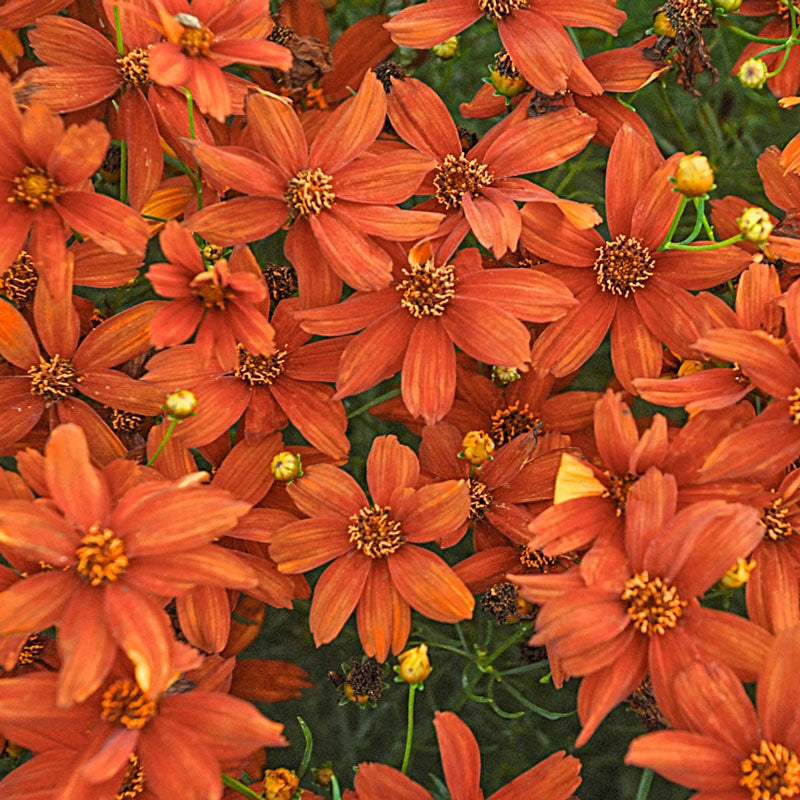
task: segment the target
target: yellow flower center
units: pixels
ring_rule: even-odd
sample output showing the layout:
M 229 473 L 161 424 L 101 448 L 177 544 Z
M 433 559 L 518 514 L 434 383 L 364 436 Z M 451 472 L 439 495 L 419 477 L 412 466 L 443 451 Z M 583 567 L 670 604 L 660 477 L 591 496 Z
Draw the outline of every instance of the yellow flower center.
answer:
M 553 557 L 545 555 L 543 551 L 523 546 L 520 549 L 519 558 L 520 564 L 527 570 L 537 573 L 547 574 L 557 567 L 562 568 L 567 568 L 577 562 L 577 557 L 575 553 L 571 552 Z
M 42 205 L 54 203 L 62 191 L 62 187 L 55 182 L 45 170 L 36 167 L 28 166 L 23 169 L 22 174 L 13 179 L 13 190 L 12 195 L 8 197 L 8 202 L 18 202 L 26 205 L 31 211 L 39 209 Z
M 48 360 L 40 356 L 39 364 L 29 367 L 27 373 L 31 378 L 31 385 L 30 392 L 35 395 L 39 395 L 50 401 L 56 401 L 75 394 L 77 390 L 76 384 L 81 381 L 71 361 L 62 358 L 57 354 Z
M 173 18 L 183 26 L 183 30 L 177 42 L 187 56 L 207 56 L 216 38 L 212 31 L 201 23 L 199 19 L 190 13 L 179 13 Z
M 38 659 L 45 647 L 45 640 L 37 634 L 33 634 L 28 636 L 19 651 L 17 658 L 17 666 L 25 666 L 35 663 Z
M 193 294 L 199 298 L 207 309 L 216 308 L 220 310 L 224 310 L 228 301 L 236 297 L 235 293 L 230 287 L 222 285 L 218 271 L 212 268 L 195 275 L 190 284 L 190 288 Z
M 648 248 L 638 239 L 619 234 L 613 241 L 607 241 L 597 249 L 598 255 L 593 268 L 596 274 L 596 281 L 603 291 L 608 291 L 623 297 L 627 297 L 638 288 L 642 288 L 654 272 L 655 263 Z
M 247 382 L 252 386 L 271 385 L 283 373 L 285 360 L 287 355 L 286 350 L 275 350 L 270 356 L 254 355 L 248 352 L 240 343 L 238 346 L 239 365 L 235 372 L 236 377 Z
M 675 587 L 667 585 L 659 576 L 651 579 L 647 570 L 636 574 L 625 583 L 621 599 L 629 602 L 627 612 L 633 621 L 634 627 L 642 633 L 651 636 L 655 634 L 663 635 L 668 628 L 674 628 L 688 603 L 680 598 Z
M 95 523 L 89 528 L 89 532 L 81 540 L 81 545 L 76 551 L 77 562 L 76 567 L 77 572 L 89 581 L 92 586 L 98 586 L 118 580 L 128 567 L 128 559 L 124 551 L 124 542 L 114 534 L 113 530 L 106 528 L 101 529 L 99 524 Z
M 438 201 L 447 208 L 460 208 L 462 204 L 462 195 L 468 192 L 476 197 L 480 196 L 482 188 L 491 185 L 493 177 L 486 165 L 479 162 L 475 159 L 467 159 L 466 154 L 462 153 L 457 156 L 446 155 L 434 178 L 435 196 Z
M 289 181 L 286 194 L 284 196 L 291 209 L 303 216 L 319 214 L 323 208 L 330 209 L 336 196 L 333 191 L 333 178 L 318 168 L 302 170 L 293 178 Z
M 404 543 L 400 523 L 390 517 L 390 507 L 374 505 L 363 507 L 355 514 L 350 517 L 350 524 L 348 528 L 350 542 L 355 544 L 358 550 L 368 557 L 375 559 L 386 557 L 397 551 Z
M 149 53 L 147 49 L 141 48 L 136 48 L 129 51 L 127 55 L 116 59 L 120 73 L 127 84 L 136 88 L 140 88 L 146 85 L 149 81 Z
M 145 787 L 145 775 L 137 754 L 131 753 L 128 758 L 128 762 L 121 786 L 115 795 L 114 800 L 131 800 L 143 792 Z
M 753 800 L 782 800 L 800 795 L 800 765 L 796 754 L 781 744 L 775 744 L 762 739 L 757 752 L 753 752 L 740 763 L 741 776 L 738 783 L 751 793 Z
M 264 777 L 264 787 L 266 800 L 292 800 L 299 787 L 299 779 L 297 775 L 289 769 L 281 767 L 281 768 L 266 770 Z
M 790 396 L 787 398 L 789 402 L 789 409 L 790 417 L 794 425 L 800 425 L 800 387 L 796 387 Z
M 774 500 L 770 506 L 764 508 L 758 523 L 765 529 L 764 538 L 774 542 L 785 540 L 793 534 L 793 527 L 791 522 L 788 518 L 790 511 L 789 507 L 785 506 L 782 498 L 779 497 Z
M 0 293 L 19 306 L 25 305 L 32 296 L 38 282 L 38 275 L 35 269 L 33 259 L 27 251 L 22 250 L 17 257 L 0 276 Z
M 703 0 L 669 0 L 664 6 L 664 11 L 674 29 L 678 32 L 714 26 L 713 11 L 713 6 Z
M 421 264 L 411 263 L 410 270 L 402 269 L 403 273 L 406 277 L 396 285 L 396 290 L 402 293 L 401 304 L 412 316 L 419 319 L 430 316 L 438 317 L 443 315 L 446 307 L 454 295 L 455 278 L 453 265 L 434 265 L 433 258 Z
M 103 719 L 109 722 L 119 722 L 128 729 L 139 730 L 143 728 L 150 718 L 154 716 L 157 710 L 156 701 L 148 699 L 136 683 L 127 679 L 122 679 L 111 684 L 105 691 L 102 698 L 102 708 L 101 715 Z
M 495 443 L 489 434 L 482 430 L 471 430 L 464 437 L 462 441 L 462 450 L 459 456 L 464 458 L 471 464 L 478 466 L 482 465 L 486 461 L 492 459 L 495 448 Z
M 470 499 L 469 521 L 483 519 L 485 511 L 492 503 L 492 496 L 485 484 L 471 477 L 467 482 L 468 486 Z
M 615 516 L 621 516 L 624 512 L 628 497 L 631 488 L 638 479 L 639 476 L 629 473 L 622 476 L 617 476 L 605 470 L 605 474 L 609 479 L 611 485 L 603 491 L 601 496 L 605 498 L 610 498 L 616 505 Z
M 529 0 L 479 0 L 478 4 L 480 9 L 489 19 L 496 20 L 501 19 L 515 10 L 527 7 Z
M 520 401 L 516 401 L 505 408 L 496 410 L 492 416 L 490 434 L 495 443 L 499 447 L 521 434 L 531 431 L 539 433 L 542 427 L 542 422 L 533 412 L 527 403 L 520 406 Z

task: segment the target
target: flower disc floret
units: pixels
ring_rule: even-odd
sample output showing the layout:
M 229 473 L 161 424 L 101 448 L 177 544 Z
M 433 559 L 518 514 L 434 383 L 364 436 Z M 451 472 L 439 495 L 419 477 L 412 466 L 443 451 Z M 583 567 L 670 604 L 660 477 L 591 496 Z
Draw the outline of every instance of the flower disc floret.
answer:
M 139 795 L 144 792 L 145 784 L 145 774 L 137 754 L 131 752 L 121 786 L 115 796 L 114 800 L 132 800 Z
M 469 521 L 482 519 L 486 509 L 492 504 L 492 495 L 485 484 L 471 477 L 467 482 L 469 490 L 470 500 Z
M 793 527 L 791 522 L 788 518 L 790 510 L 789 507 L 785 506 L 781 497 L 777 497 L 770 506 L 764 508 L 762 515 L 759 520 L 759 524 L 765 529 L 764 538 L 776 542 L 785 540 L 793 534 Z
M 105 691 L 102 698 L 102 718 L 109 722 L 118 722 L 130 730 L 141 730 L 157 711 L 157 704 L 155 700 L 149 699 L 135 682 L 127 679 L 123 679 L 114 682 Z
M 785 800 L 800 794 L 800 763 L 796 754 L 782 744 L 776 744 L 762 739 L 757 752 L 753 752 L 740 763 L 741 777 L 738 783 L 751 793 L 753 800 Z
M 611 485 L 602 492 L 602 497 L 611 499 L 616 504 L 615 515 L 620 516 L 624 512 L 628 497 L 631 488 L 638 479 L 639 476 L 630 473 L 620 476 L 605 471 Z
M 238 347 L 239 365 L 235 372 L 236 377 L 247 382 L 252 386 L 258 386 L 271 385 L 283 372 L 287 352 L 283 350 L 276 350 L 270 356 L 254 355 L 248 352 L 240 343 Z
M 38 276 L 32 256 L 27 251 L 22 250 L 14 261 L 0 275 L 0 293 L 19 306 L 24 305 L 30 300 L 38 283 Z
M 81 539 L 81 545 L 76 551 L 77 562 L 76 569 L 79 574 L 88 580 L 92 586 L 100 586 L 118 580 L 128 567 L 128 559 L 125 553 L 123 541 L 109 528 L 101 528 L 99 524 L 94 524 L 89 528 L 89 532 Z
M 177 42 L 187 56 L 206 56 L 210 53 L 211 47 L 216 40 L 216 35 L 195 16 L 188 13 L 182 12 L 175 15 L 174 20 L 184 27 Z
M 648 248 L 639 239 L 620 234 L 612 241 L 607 241 L 597 249 L 598 254 L 593 267 L 596 274 L 596 281 L 601 289 L 626 298 L 638 288 L 643 288 L 649 278 L 654 274 L 655 262 Z
M 490 434 L 495 443 L 499 447 L 521 434 L 537 429 L 541 427 L 541 421 L 530 408 L 527 403 L 521 405 L 518 400 L 506 407 L 495 411 L 492 416 Z
M 38 365 L 32 365 L 26 372 L 31 378 L 30 394 L 39 395 L 50 401 L 57 401 L 76 393 L 76 384 L 78 380 L 78 374 L 71 361 L 57 354 L 47 360 L 40 356 Z
M 126 83 L 135 88 L 141 88 L 145 86 L 149 83 L 149 51 L 144 48 L 136 48 L 131 50 L 124 56 L 116 59 L 116 62 L 119 66 L 119 71 Z
M 528 4 L 528 0 L 479 0 L 478 4 L 480 9 L 489 19 L 496 20 L 504 18 L 514 11 L 522 8 L 526 8 Z
M 288 204 L 293 211 L 303 216 L 318 215 L 322 210 L 331 208 L 335 197 L 333 190 L 333 178 L 318 168 L 302 170 L 293 178 L 289 181 L 285 198 Z
M 401 304 L 412 316 L 418 319 L 430 316 L 438 317 L 443 315 L 446 307 L 455 294 L 455 277 L 453 265 L 436 265 L 431 259 L 422 264 L 412 264 L 410 270 L 403 269 L 404 279 L 397 284 L 396 289 L 402 293 Z
M 347 529 L 350 541 L 366 556 L 373 559 L 383 558 L 396 552 L 404 543 L 400 522 L 392 518 L 390 514 L 391 509 L 387 506 L 372 505 L 363 507 L 355 514 L 350 517 L 350 524 Z
M 449 154 L 445 156 L 442 163 L 438 168 L 434 180 L 435 196 L 438 201 L 447 208 L 460 208 L 462 204 L 462 196 L 468 192 L 475 196 L 480 196 L 482 188 L 492 185 L 493 176 L 486 164 L 481 163 L 476 159 L 469 159 L 462 153 L 457 156 Z
M 625 583 L 621 599 L 629 602 L 627 612 L 633 621 L 634 627 L 642 633 L 649 636 L 656 634 L 663 635 L 668 628 L 674 628 L 688 603 L 680 598 L 675 587 L 667 584 L 662 578 L 657 576 L 651 579 L 646 569 L 636 574 Z
M 675 30 L 679 32 L 708 27 L 713 24 L 713 6 L 703 0 L 669 0 L 664 6 L 664 12 Z
M 53 180 L 46 170 L 31 166 L 26 166 L 20 175 L 13 179 L 13 190 L 7 202 L 16 202 L 26 205 L 32 212 L 44 206 L 53 204 L 62 192 L 62 187 Z

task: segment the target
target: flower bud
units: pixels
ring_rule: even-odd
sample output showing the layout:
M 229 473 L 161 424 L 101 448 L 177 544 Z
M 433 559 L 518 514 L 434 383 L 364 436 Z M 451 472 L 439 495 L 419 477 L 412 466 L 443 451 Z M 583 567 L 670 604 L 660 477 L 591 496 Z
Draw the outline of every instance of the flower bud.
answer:
M 673 38 L 678 34 L 672 23 L 664 11 L 660 11 L 654 16 L 653 25 L 653 32 L 658 36 Z
M 737 221 L 740 231 L 747 241 L 757 244 L 763 244 L 767 239 L 773 230 L 774 226 L 770 219 L 769 215 L 763 208 L 757 207 L 747 207 Z
M 457 54 L 459 45 L 459 40 L 457 36 L 452 36 L 443 42 L 433 46 L 431 49 L 432 53 L 438 58 L 442 60 L 450 60 Z
M 734 13 L 742 6 L 742 0 L 714 0 L 714 6 L 722 11 L 726 13 Z
M 297 775 L 287 768 L 282 767 L 280 768 L 266 770 L 263 781 L 266 800 L 292 800 L 299 787 L 299 779 Z
M 698 152 L 680 158 L 675 175 L 675 185 L 679 192 L 688 197 L 697 197 L 705 195 L 715 187 L 713 171 L 706 157 Z
M 740 587 L 747 583 L 751 572 L 756 566 L 756 561 L 750 558 L 750 560 L 740 557 L 737 561 L 723 576 L 719 582 L 722 586 L 731 589 L 735 589 Z
M 465 436 L 462 442 L 462 451 L 459 455 L 475 466 L 479 466 L 493 457 L 493 453 L 495 449 L 495 444 L 489 435 L 483 431 L 470 431 Z
M 490 76 L 489 81 L 494 88 L 496 93 L 508 98 L 514 97 L 528 88 L 528 84 L 524 77 L 520 74 L 508 53 L 503 50 L 496 54 L 494 63 L 490 70 Z
M 300 456 L 287 451 L 281 451 L 272 458 L 270 465 L 270 469 L 273 475 L 276 480 L 288 482 L 293 480 L 303 474 Z
M 322 767 L 312 770 L 315 782 L 319 785 L 326 788 L 330 786 L 335 773 L 331 762 L 325 762 Z
M 182 389 L 167 395 L 164 408 L 170 418 L 174 420 L 183 420 L 193 416 L 197 406 L 197 400 L 194 394 L 188 390 Z
M 412 684 L 416 683 L 420 683 L 427 679 L 432 669 L 428 655 L 428 648 L 426 644 L 422 643 L 418 647 L 412 648 L 402 653 L 398 657 L 398 663 L 397 672 L 402 681 Z
M 493 366 L 492 371 L 492 379 L 501 385 L 506 385 L 520 379 L 521 377 L 519 370 L 515 367 Z
M 748 88 L 756 90 L 762 88 L 767 78 L 768 72 L 768 68 L 766 64 L 762 59 L 751 58 L 743 62 L 737 74 L 737 76 L 742 85 Z

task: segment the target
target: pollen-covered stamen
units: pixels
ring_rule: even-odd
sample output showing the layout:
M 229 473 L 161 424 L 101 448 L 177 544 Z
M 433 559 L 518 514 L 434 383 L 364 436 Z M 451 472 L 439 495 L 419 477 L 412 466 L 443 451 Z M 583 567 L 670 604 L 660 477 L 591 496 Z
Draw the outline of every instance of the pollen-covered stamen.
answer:
M 556 556 L 546 556 L 542 550 L 530 548 L 526 546 L 521 546 L 519 556 L 520 563 L 526 570 L 537 573 L 547 574 L 555 570 L 564 570 L 577 563 L 578 557 L 573 551 Z
M 135 88 L 141 88 L 145 86 L 149 83 L 149 51 L 145 48 L 136 48 L 131 50 L 124 56 L 116 59 L 120 73 L 127 84 Z
M 793 527 L 791 522 L 788 518 L 790 511 L 789 507 L 784 505 L 782 497 L 778 497 L 772 502 L 770 506 L 764 508 L 758 523 L 765 529 L 764 538 L 775 542 L 784 540 L 791 536 L 793 532 Z
M 688 603 L 680 598 L 675 587 L 667 584 L 659 577 L 650 578 L 648 571 L 644 570 L 626 581 L 621 597 L 622 601 L 629 601 L 627 612 L 633 621 L 634 627 L 642 633 L 651 636 L 655 634 L 663 635 L 668 628 L 674 628 Z
M 400 549 L 404 543 L 400 522 L 393 519 L 390 514 L 391 508 L 384 506 L 374 505 L 363 507 L 355 514 L 351 516 L 348 531 L 350 542 L 355 544 L 358 550 L 370 558 L 377 559 L 390 555 Z
M 130 433 L 140 430 L 145 420 L 145 416 L 117 409 L 112 409 L 109 421 L 112 429 L 118 432 Z
M 18 202 L 26 205 L 30 210 L 34 211 L 45 205 L 53 204 L 62 192 L 62 187 L 53 180 L 45 170 L 37 167 L 28 166 L 23 169 L 22 174 L 13 179 L 13 192 L 8 198 L 8 202 Z
M 285 350 L 276 350 L 269 356 L 253 355 L 240 344 L 238 346 L 239 365 L 234 373 L 236 377 L 247 382 L 252 386 L 262 386 L 272 384 L 283 373 L 285 360 L 287 355 Z
M 33 634 L 28 636 L 19 651 L 17 658 L 17 666 L 26 666 L 35 663 L 45 648 L 45 640 L 37 634 Z
M 617 516 L 621 516 L 624 512 L 630 489 L 637 480 L 639 476 L 630 473 L 620 476 L 615 475 L 605 470 L 605 474 L 608 478 L 610 482 L 610 486 L 602 492 L 602 497 L 612 499 L 616 506 L 615 512 Z
M 498 448 L 520 434 L 535 430 L 538 434 L 542 427 L 542 422 L 534 413 L 527 403 L 521 405 L 518 400 L 506 407 L 495 411 L 491 418 L 491 427 L 490 434 Z
M 40 356 L 39 364 L 29 367 L 27 373 L 31 378 L 31 393 L 42 396 L 48 401 L 56 401 L 75 394 L 77 390 L 76 385 L 80 380 L 72 362 L 57 354 L 47 360 Z
M 174 19 L 184 27 L 177 43 L 187 56 L 206 56 L 210 53 L 211 47 L 216 40 L 216 35 L 194 15 L 182 12 L 175 15 Z
M 207 309 L 216 308 L 223 311 L 226 307 L 227 302 L 235 298 L 235 291 L 230 287 L 222 284 L 218 270 L 212 268 L 197 274 L 190 283 L 190 289 L 194 295 L 200 298 Z
M 664 13 L 677 32 L 684 32 L 690 30 L 711 27 L 715 27 L 713 5 L 702 0 L 668 0 L 664 6 Z
M 485 511 L 492 504 L 492 495 L 485 484 L 474 478 L 470 478 L 467 482 L 470 500 L 470 506 L 468 519 L 471 521 L 483 519 Z
M 438 201 L 447 208 L 460 208 L 462 204 L 462 196 L 469 192 L 475 197 L 480 196 L 482 188 L 490 186 L 494 177 L 487 166 L 476 159 L 468 159 L 464 153 L 460 153 L 457 157 L 451 154 L 446 155 L 442 163 L 438 168 L 434 180 L 435 196 Z
M 608 291 L 623 297 L 627 297 L 638 288 L 642 288 L 653 274 L 655 263 L 648 248 L 639 239 L 620 234 L 612 241 L 607 241 L 597 249 L 598 255 L 593 268 L 596 274 L 596 281 L 603 291 Z
M 478 5 L 481 10 L 489 19 L 496 20 L 501 19 L 514 11 L 528 6 L 528 0 L 478 0 Z
M 131 753 L 128 758 L 128 764 L 119 790 L 115 795 L 114 800 L 132 800 L 139 795 L 144 792 L 145 784 L 145 773 L 140 763 L 140 759 L 136 753 Z
M 81 539 L 81 545 L 76 551 L 76 571 L 82 576 L 87 579 L 92 586 L 99 586 L 118 580 L 128 567 L 128 559 L 125 553 L 123 541 L 110 528 L 102 528 L 96 523 L 89 528 L 89 532 Z
M 22 250 L 14 261 L 0 275 L 0 293 L 19 306 L 25 305 L 31 298 L 38 283 L 38 275 L 35 269 L 33 259 L 27 251 Z
M 141 730 L 157 710 L 157 703 L 146 696 L 137 683 L 127 679 L 123 679 L 114 682 L 105 691 L 102 698 L 102 718 L 110 722 L 118 722 L 131 730 Z
M 751 752 L 749 757 L 740 762 L 740 770 L 742 774 L 738 783 L 751 793 L 753 800 L 785 800 L 800 794 L 800 763 L 797 756 L 793 751 L 781 744 L 776 744 L 762 739 L 757 752 Z
M 795 387 L 794 391 L 788 396 L 789 406 L 789 411 L 790 417 L 794 425 L 800 425 L 800 387 Z
M 430 316 L 438 317 L 444 314 L 447 305 L 455 294 L 455 277 L 453 264 L 435 265 L 432 258 L 421 264 L 412 263 L 410 270 L 402 269 L 403 273 L 406 277 L 396 285 L 396 290 L 402 293 L 401 304 L 413 316 L 418 319 Z
M 287 192 L 284 196 L 288 204 L 293 211 L 302 215 L 317 215 L 325 208 L 330 209 L 336 196 L 333 191 L 333 178 L 318 168 L 301 170 L 297 175 L 288 182 Z

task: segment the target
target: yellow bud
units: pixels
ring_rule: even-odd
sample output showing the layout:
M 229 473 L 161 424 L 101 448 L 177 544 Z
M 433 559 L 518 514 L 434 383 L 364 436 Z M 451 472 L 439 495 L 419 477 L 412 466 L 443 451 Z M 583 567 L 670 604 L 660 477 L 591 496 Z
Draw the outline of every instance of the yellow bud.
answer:
M 671 38 L 675 38 L 677 32 L 664 11 L 659 11 L 655 16 L 653 22 L 653 32 L 658 36 L 663 36 Z
M 763 244 L 767 239 L 773 230 L 774 226 L 770 219 L 769 215 L 763 208 L 757 207 L 747 207 L 737 221 L 740 231 L 747 241 L 757 244 Z
M 317 784 L 323 787 L 331 786 L 332 778 L 336 775 L 330 762 L 326 762 L 322 767 L 313 770 L 314 778 Z
M 431 50 L 436 57 L 442 60 L 448 60 L 453 58 L 457 53 L 459 44 L 459 40 L 457 36 L 452 36 L 443 42 L 432 47 Z
M 272 458 L 270 465 L 270 469 L 275 479 L 281 481 L 291 481 L 303 474 L 302 469 L 300 456 L 287 451 L 281 451 Z
M 740 587 L 747 583 L 751 572 L 756 566 L 756 561 L 752 559 L 748 560 L 740 557 L 737 561 L 725 574 L 720 580 L 720 584 L 726 588 L 735 589 Z
M 681 158 L 676 169 L 675 182 L 678 191 L 688 197 L 698 197 L 706 194 L 715 188 L 713 171 L 706 157 L 698 152 Z
M 496 69 L 491 72 L 490 81 L 497 94 L 510 98 L 514 97 L 524 91 L 528 86 L 527 81 L 520 75 L 512 76 L 503 74 Z
M 681 377 L 702 372 L 705 368 L 704 362 L 690 359 L 687 359 L 682 361 L 677 372 L 677 377 Z
M 467 460 L 471 464 L 478 466 L 491 459 L 495 448 L 495 444 L 489 435 L 483 431 L 470 431 L 465 436 L 462 442 L 462 451 L 459 455 Z
M 520 379 L 521 377 L 519 370 L 515 367 L 493 366 L 492 371 L 492 378 L 498 383 L 505 385 Z
M 737 76 L 742 85 L 755 90 L 762 88 L 767 78 L 768 72 L 768 68 L 766 64 L 762 59 L 750 58 L 743 63 L 738 71 Z
M 398 657 L 399 664 L 398 669 L 398 674 L 402 680 L 408 683 L 420 683 L 427 679 L 431 671 L 431 666 L 428 654 L 428 648 L 426 644 L 422 643 L 418 647 L 412 648 L 400 654 Z
M 742 0 L 714 0 L 714 5 L 726 13 L 732 13 L 737 11 L 742 6 Z
M 358 703 L 363 706 L 370 700 L 369 694 L 356 694 L 352 686 L 348 681 L 343 686 L 343 691 L 344 695 L 349 701 Z
M 292 800 L 299 787 L 299 779 L 297 775 L 289 769 L 281 767 L 281 768 L 266 770 L 263 781 L 266 800 Z
M 183 420 L 194 415 L 197 405 L 197 400 L 195 396 L 191 391 L 182 389 L 167 395 L 164 408 L 170 418 L 176 420 Z

